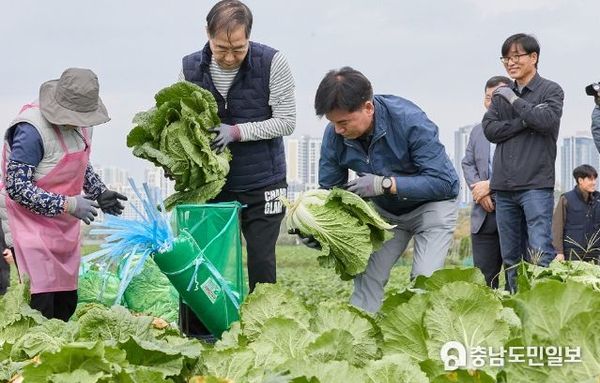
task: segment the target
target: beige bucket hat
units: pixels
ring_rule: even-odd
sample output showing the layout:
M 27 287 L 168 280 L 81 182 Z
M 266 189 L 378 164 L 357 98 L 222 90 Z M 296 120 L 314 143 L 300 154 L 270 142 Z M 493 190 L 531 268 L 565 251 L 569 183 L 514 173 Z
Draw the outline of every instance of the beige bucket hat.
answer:
M 99 96 L 99 86 L 98 79 L 95 73 L 89 69 L 75 68 L 70 68 L 65 70 L 59 79 L 47 81 L 41 85 L 39 98 L 41 113 L 51 123 L 57 125 L 70 125 L 80 127 L 88 127 L 102 124 L 110 120 L 106 109 Z

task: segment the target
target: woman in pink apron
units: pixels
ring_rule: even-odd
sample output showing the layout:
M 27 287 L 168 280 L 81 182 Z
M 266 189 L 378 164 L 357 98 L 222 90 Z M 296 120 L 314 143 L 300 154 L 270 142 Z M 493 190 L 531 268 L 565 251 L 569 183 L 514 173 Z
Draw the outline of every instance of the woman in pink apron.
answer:
M 25 105 L 6 132 L 2 164 L 4 177 L 0 205 L 0 214 L 6 215 L 9 230 L 12 236 L 19 273 L 22 279 L 29 278 L 31 285 L 31 307 L 39 310 L 46 318 L 57 318 L 67 321 L 74 312 L 77 302 L 77 289 L 80 258 L 80 219 L 88 225 L 97 214 L 96 209 L 100 208 L 106 213 L 119 215 L 124 207 L 118 200 L 127 200 L 121 194 L 107 189 L 89 163 L 91 144 L 91 127 L 109 121 L 108 114 L 99 96 L 99 87 L 96 75 L 89 69 L 70 68 L 63 73 L 60 79 L 49 81 L 41 85 L 39 101 Z

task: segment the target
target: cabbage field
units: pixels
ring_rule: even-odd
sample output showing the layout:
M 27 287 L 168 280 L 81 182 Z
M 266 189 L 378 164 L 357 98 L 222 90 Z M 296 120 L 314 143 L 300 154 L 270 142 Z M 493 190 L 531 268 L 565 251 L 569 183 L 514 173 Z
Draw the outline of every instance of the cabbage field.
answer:
M 394 269 L 381 313 L 372 316 L 347 305 L 352 282 L 343 281 L 331 270 L 321 268 L 316 259 L 318 252 L 299 246 L 279 247 L 278 285 L 260 285 L 242 306 L 241 319 L 213 346 L 182 337 L 173 325 L 157 317 L 135 314 L 120 306 L 109 308 L 96 302 L 80 305 L 72 321 L 47 320 L 28 307 L 26 286 L 14 286 L 0 302 L 0 381 L 51 382 L 258 382 L 264 383 L 443 382 L 599 382 L 600 374 L 600 272 L 598 267 L 578 262 L 553 264 L 546 269 L 530 265 L 520 268 L 520 291 L 514 296 L 487 288 L 477 269 L 453 267 L 438 271 L 431 277 L 408 281 L 409 266 L 401 265 Z M 448 342 L 459 342 L 469 350 L 465 367 L 453 370 L 444 364 L 439 353 Z

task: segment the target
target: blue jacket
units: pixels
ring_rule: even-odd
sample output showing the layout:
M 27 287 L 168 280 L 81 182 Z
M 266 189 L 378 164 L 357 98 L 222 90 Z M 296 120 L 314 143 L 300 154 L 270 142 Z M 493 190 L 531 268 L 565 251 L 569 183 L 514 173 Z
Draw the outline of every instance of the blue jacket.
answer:
M 248 122 L 257 122 L 266 120 L 272 117 L 272 111 L 269 104 L 270 90 L 270 73 L 272 60 L 277 50 L 255 42 L 250 42 L 249 51 L 239 70 L 230 88 L 226 99 L 216 90 L 209 70 L 212 54 L 208 42 L 202 50 L 183 57 L 183 70 L 185 79 L 198 85 L 210 91 L 216 99 L 218 106 L 218 114 L 222 122 L 230 125 Z M 257 189 L 275 184 L 286 179 L 286 168 L 284 147 L 282 137 L 277 137 L 273 139 L 230 143 L 229 148 L 232 154 L 232 159 L 230 163 L 230 170 L 224 190 L 236 192 L 242 192 Z
M 323 138 L 319 168 L 319 182 L 321 187 L 329 188 L 347 183 L 349 168 L 359 174 L 368 173 L 395 177 L 398 195 L 373 197 L 374 204 L 393 214 L 404 214 L 427 202 L 453 199 L 459 194 L 459 182 L 457 174 L 438 137 L 438 128 L 419 107 L 407 100 L 392 95 L 376 95 L 373 100 L 375 107 L 373 136 L 367 153 L 357 140 L 347 139 L 335 133 L 333 124 L 328 124 Z

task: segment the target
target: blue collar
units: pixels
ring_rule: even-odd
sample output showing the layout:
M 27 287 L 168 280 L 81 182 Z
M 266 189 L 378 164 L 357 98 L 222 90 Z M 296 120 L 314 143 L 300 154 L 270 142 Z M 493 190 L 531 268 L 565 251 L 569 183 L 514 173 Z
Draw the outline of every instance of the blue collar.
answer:
M 372 137 L 370 141 L 370 145 L 381 138 L 386 135 L 387 131 L 387 124 L 382 123 L 382 116 L 384 116 L 387 111 L 381 102 L 380 102 L 374 97 L 372 101 L 375 107 L 375 111 L 373 117 L 373 130 L 371 133 Z M 362 147 L 358 141 L 358 139 L 350 139 L 344 138 L 344 143 L 349 146 L 354 146 L 355 143 Z

